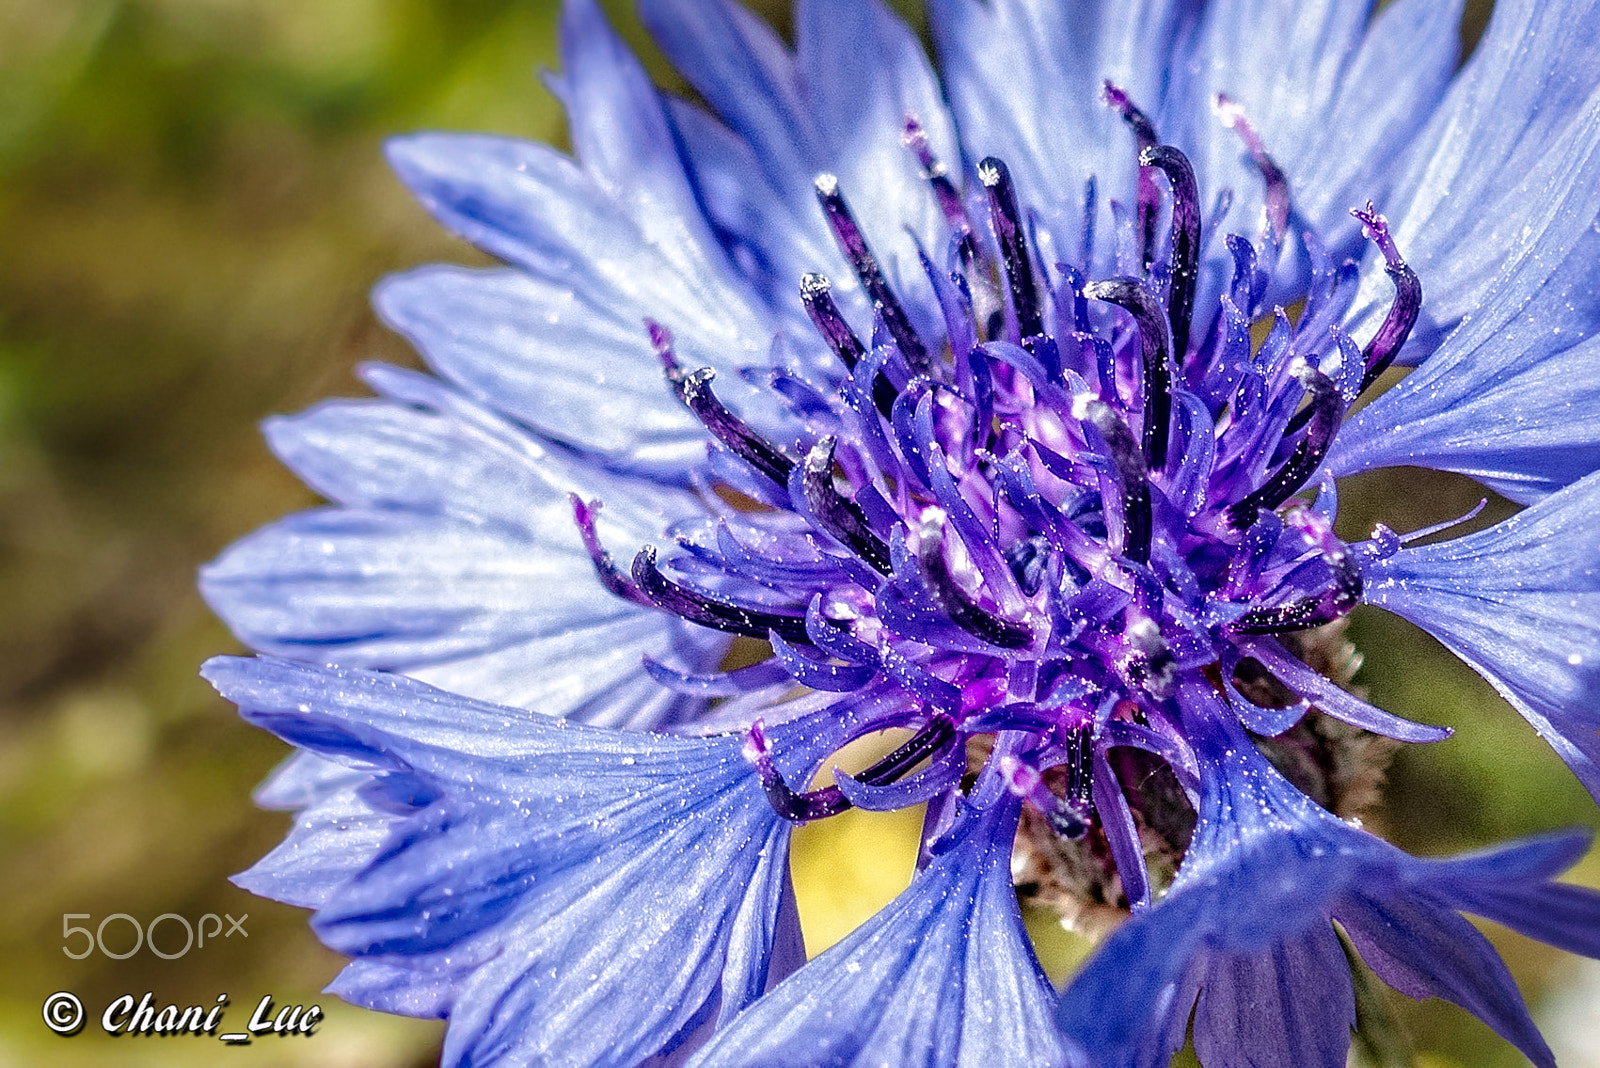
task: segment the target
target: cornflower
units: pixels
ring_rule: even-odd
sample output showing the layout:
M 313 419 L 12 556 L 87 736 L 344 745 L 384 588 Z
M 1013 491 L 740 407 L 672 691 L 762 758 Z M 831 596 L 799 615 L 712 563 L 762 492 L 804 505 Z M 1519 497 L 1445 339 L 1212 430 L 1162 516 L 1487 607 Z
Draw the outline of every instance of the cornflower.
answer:
M 390 143 L 395 170 L 442 223 L 507 263 L 496 269 L 432 266 L 382 283 L 376 306 L 419 349 L 433 374 L 367 367 L 378 400 L 331 402 L 266 427 L 272 446 L 331 506 L 287 518 L 232 547 L 201 577 L 209 601 L 261 658 L 211 660 L 204 673 L 246 717 L 302 749 L 258 795 L 299 815 L 287 842 L 238 880 L 253 891 L 315 909 L 314 930 L 352 960 L 330 989 L 382 1011 L 447 1018 L 446 1064 L 1161 1066 L 1190 1034 L 1204 1065 L 1344 1065 L 1356 1013 L 1347 947 L 1398 991 L 1462 1004 L 1540 1065 L 1554 1063 L 1505 968 L 1467 912 L 1571 951 L 1600 956 L 1600 895 L 1553 880 L 1582 854 L 1584 836 L 1560 833 L 1454 859 L 1415 859 L 1358 826 L 1336 785 L 1373 772 L 1386 744 L 1438 742 L 1450 732 L 1383 712 L 1350 692 L 1341 621 L 1362 603 L 1408 618 L 1480 671 L 1599 795 L 1595 667 L 1600 664 L 1600 298 L 1600 47 L 1594 2 L 1504 0 L 1473 56 L 1457 70 L 1459 1 L 1080 3 L 930 0 L 940 77 L 908 29 L 873 0 L 801 0 L 793 47 L 725 0 L 644 0 L 646 22 L 707 107 L 662 96 L 588 0 L 567 2 L 560 77 L 575 152 L 491 137 L 425 134 Z M 917 868 L 905 892 L 844 940 L 807 962 L 787 870 L 791 829 L 847 810 L 925 809 Z M 1336 533 L 1336 478 L 1398 464 L 1467 474 L 1526 508 L 1495 527 L 1427 544 L 1380 527 L 1362 541 Z M 1128 915 L 1062 992 L 1040 972 L 1021 922 L 1013 871 L 1054 881 L 1070 919 L 1105 905 Z M 812 781 L 843 745 L 894 728 L 904 741 L 865 770 Z M 1285 755 L 1310 744 L 1324 769 L 1296 772 Z

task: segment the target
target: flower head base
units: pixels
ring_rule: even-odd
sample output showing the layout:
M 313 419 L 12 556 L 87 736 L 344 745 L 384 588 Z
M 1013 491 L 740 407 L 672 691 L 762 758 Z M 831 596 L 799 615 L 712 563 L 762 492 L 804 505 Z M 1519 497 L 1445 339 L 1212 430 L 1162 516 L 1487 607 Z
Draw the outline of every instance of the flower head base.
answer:
M 377 303 L 442 378 L 371 368 L 380 401 L 326 406 L 270 427 L 276 448 L 336 506 L 269 527 L 206 569 L 207 596 L 258 651 L 342 665 L 214 661 L 207 674 L 250 718 L 306 750 L 267 793 L 303 811 L 287 844 L 241 878 L 255 890 L 317 908 L 316 931 L 355 960 L 336 988 L 366 1005 L 450 1019 L 449 1062 L 818 1063 L 1157 1065 L 1181 1043 L 1194 1005 L 1194 1043 L 1206 1063 L 1342 1063 L 1351 1021 L 1350 979 L 1333 921 L 1386 981 L 1461 1002 L 1542 1064 L 1549 1059 L 1506 975 L 1458 913 L 1490 915 L 1563 947 L 1594 954 L 1596 895 L 1549 882 L 1575 855 L 1570 839 L 1452 862 L 1417 862 L 1339 818 L 1368 797 L 1390 746 L 1447 738 L 1352 695 L 1341 623 L 1358 604 L 1377 604 L 1423 625 L 1491 679 L 1600 797 L 1600 529 L 1598 307 L 1580 288 L 1600 247 L 1600 60 L 1577 35 L 1593 3 L 1505 3 L 1481 51 L 1455 79 L 1454 7 L 1399 0 L 1369 22 L 1361 5 L 1220 0 L 1093 9 L 1016 0 L 933 0 L 931 21 L 947 60 L 940 86 L 912 34 L 871 0 L 802 2 L 795 51 L 724 0 L 646 0 L 646 19 L 718 117 L 659 95 L 587 0 L 565 7 L 563 76 L 576 156 L 490 138 L 411 137 L 390 147 L 397 170 L 444 222 L 512 265 L 496 271 L 432 268 L 386 282 Z M 918 871 L 904 895 L 845 942 L 804 966 L 785 866 L 789 827 L 845 811 L 926 805 Z M 1530 506 L 1499 527 L 1421 548 L 1381 526 L 1362 542 L 1337 532 L 1336 476 L 1406 462 L 1471 473 Z M 1037 970 L 1011 882 L 1027 881 L 1070 914 L 1133 914 L 1059 998 Z M 872 766 L 808 789 L 816 770 L 850 740 L 891 728 L 906 737 Z M 1271 1003 L 1284 1024 L 1241 1049 L 1239 1019 Z M 1508 137 L 1487 100 L 1514 101 L 1528 128 Z M 1420 365 L 1366 406 L 1388 367 Z M 1524 236 L 1487 262 L 1501 222 Z M 1055 860 L 1090 857 L 1074 884 Z M 735 638 L 762 652 L 730 668 Z M 1508 191 L 1482 174 L 1527 173 Z

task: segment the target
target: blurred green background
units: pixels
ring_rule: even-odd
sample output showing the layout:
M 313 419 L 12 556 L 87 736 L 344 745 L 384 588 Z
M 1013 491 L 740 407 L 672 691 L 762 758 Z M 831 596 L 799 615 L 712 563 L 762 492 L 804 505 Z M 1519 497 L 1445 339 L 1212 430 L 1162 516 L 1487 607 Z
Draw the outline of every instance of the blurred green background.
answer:
M 556 61 L 553 4 L 521 0 L 2 0 L 0 13 L 0 673 L 0 1065 L 430 1064 L 441 1026 L 366 1013 L 318 993 L 339 965 L 308 933 L 303 912 L 252 898 L 226 881 L 281 838 L 287 818 L 253 809 L 248 792 L 284 754 L 276 740 L 247 728 L 195 676 L 204 657 L 239 648 L 193 593 L 194 568 L 253 527 L 314 500 L 270 456 L 253 427 L 266 414 L 296 410 L 326 395 L 360 393 L 349 371 L 359 359 L 416 360 L 371 317 L 365 291 L 383 273 L 432 259 L 482 259 L 432 226 L 382 165 L 384 136 L 423 127 L 488 130 L 559 142 L 562 119 L 533 72 Z M 1517 833 L 1597 822 L 1593 808 L 1562 767 L 1481 682 L 1407 627 L 1374 614 L 1355 624 L 1373 698 L 1402 714 L 1459 728 L 1453 741 L 1403 753 L 1381 827 L 1419 853 L 1471 848 Z M 796 871 L 813 951 L 835 940 L 906 884 L 916 819 L 852 814 L 799 834 Z M 328 1015 L 314 1038 L 270 1039 L 221 1053 L 215 1039 L 108 1037 L 91 1021 L 113 997 L 149 991 L 162 1003 L 207 1005 L 230 994 L 229 1024 L 244 1024 L 256 1000 L 323 1005 Z M 1496 932 L 1568 1068 L 1600 1065 L 1600 971 Z M 91 925 L 116 912 L 146 922 L 162 913 L 247 915 L 246 932 L 166 961 L 143 949 L 123 960 L 64 954 L 63 915 L 88 914 Z M 1478 496 L 1468 485 L 1405 474 L 1349 487 L 1349 529 L 1364 530 L 1380 517 L 1401 531 L 1468 508 Z M 1428 1066 L 1520 1064 L 1487 1030 L 1451 1007 L 1404 1004 L 1400 1014 Z M 55 990 L 76 992 L 92 1013 L 85 1033 L 64 1040 L 44 1028 L 40 1005 Z M 1060 973 L 1082 951 L 1043 917 L 1032 917 L 1045 959 Z M 105 929 L 115 948 L 133 941 L 120 920 Z M 613 3 L 626 34 L 644 46 L 635 22 Z M 1600 864 L 1588 863 L 1580 875 L 1600 883 Z M 762 6 L 782 26 L 781 2 Z

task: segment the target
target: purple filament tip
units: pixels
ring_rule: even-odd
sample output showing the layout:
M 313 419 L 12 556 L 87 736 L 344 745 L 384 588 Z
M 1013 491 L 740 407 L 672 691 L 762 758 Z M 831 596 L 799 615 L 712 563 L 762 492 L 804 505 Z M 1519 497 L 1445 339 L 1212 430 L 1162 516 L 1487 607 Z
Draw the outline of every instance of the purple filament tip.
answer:
M 1265 211 L 1270 238 L 1274 243 L 1281 242 L 1286 234 L 1290 211 L 1290 191 L 1286 175 L 1268 153 L 1262 140 L 1240 105 L 1225 94 L 1218 94 L 1214 101 L 1214 110 L 1225 127 L 1235 131 L 1245 146 L 1266 187 L 1265 200 Z
M 1007 280 L 1021 340 L 1031 347 L 1032 340 L 1044 336 L 1044 330 L 1032 265 L 1014 186 L 1005 164 L 990 156 L 978 164 L 978 175 L 987 192 L 993 226 L 1001 248 Z
M 1378 246 L 1386 261 L 1386 272 L 1394 283 L 1396 291 L 1391 307 L 1376 334 L 1363 351 L 1366 368 L 1359 388 L 1364 391 L 1390 366 L 1405 344 L 1419 315 L 1422 301 L 1421 281 L 1399 254 L 1385 217 L 1377 212 L 1370 200 L 1364 209 L 1352 209 L 1352 214 L 1363 223 L 1363 233 Z

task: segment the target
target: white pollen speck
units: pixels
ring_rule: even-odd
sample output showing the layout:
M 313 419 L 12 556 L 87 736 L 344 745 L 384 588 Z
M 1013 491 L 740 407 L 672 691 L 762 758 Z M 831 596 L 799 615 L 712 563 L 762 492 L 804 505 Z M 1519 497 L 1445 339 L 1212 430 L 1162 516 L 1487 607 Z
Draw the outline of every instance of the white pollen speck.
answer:
M 1583 656 L 1579 653 L 1572 653 L 1567 656 L 1566 660 L 1569 665 L 1575 667 L 1580 666 L 1583 662 Z

